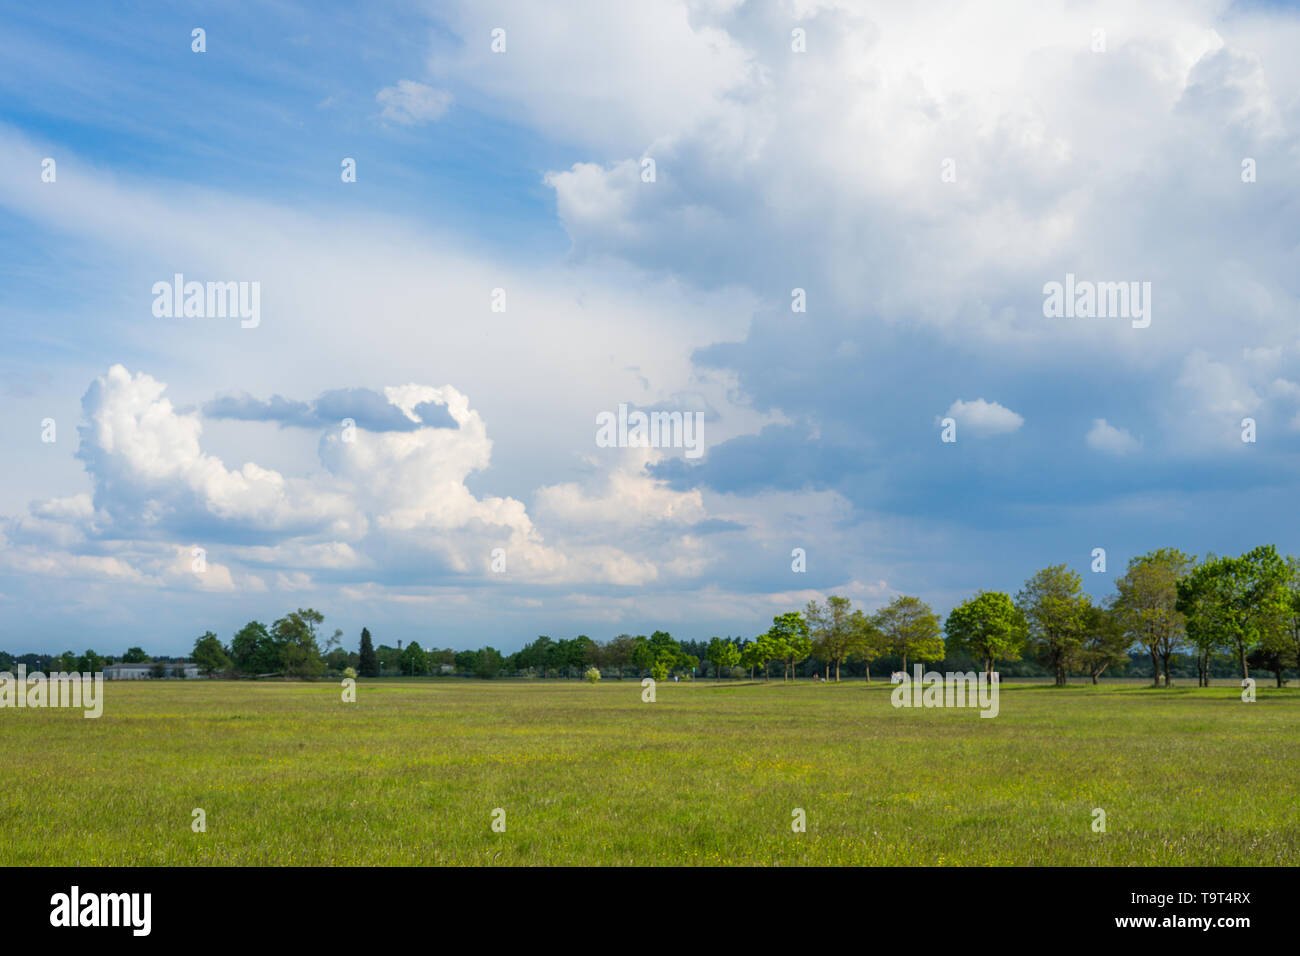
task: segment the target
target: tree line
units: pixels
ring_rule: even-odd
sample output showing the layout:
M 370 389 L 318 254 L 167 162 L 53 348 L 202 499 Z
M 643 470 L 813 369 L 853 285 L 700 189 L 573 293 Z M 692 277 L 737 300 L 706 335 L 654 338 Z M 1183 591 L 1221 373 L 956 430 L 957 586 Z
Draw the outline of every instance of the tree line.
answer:
M 838 682 L 845 667 L 870 680 L 873 666 L 906 670 L 910 662 L 970 661 L 989 672 L 1025 661 L 1063 686 L 1074 673 L 1097 682 L 1104 673 L 1136 668 L 1139 655 L 1149 659 L 1153 685 L 1170 686 L 1180 654 L 1192 658 L 1200 687 L 1227 662 L 1245 679 L 1253 668 L 1272 672 L 1281 687 L 1286 671 L 1300 666 L 1300 558 L 1282 556 L 1272 544 L 1236 556 L 1198 558 L 1168 547 L 1132 558 L 1110 597 L 1096 604 L 1084 591 L 1080 574 L 1061 563 L 1035 572 L 1016 594 L 980 590 L 942 619 L 919 597 L 901 594 L 872 614 L 835 595 L 774 617 L 770 628 L 753 638 L 714 637 L 706 641 L 679 641 L 663 630 L 647 636 L 622 634 L 603 642 L 584 636 L 556 639 L 543 635 L 508 656 L 489 646 L 475 650 L 425 649 L 418 643 L 376 646 L 365 627 L 356 653 L 343 649 L 340 629 L 323 639 L 321 611 L 299 608 L 268 625 L 251 620 L 226 645 L 210 630 L 196 640 L 191 657 L 205 676 L 315 679 L 325 675 L 375 677 L 387 674 L 577 678 L 594 668 L 623 679 L 628 672 L 657 679 L 735 676 L 793 679 L 803 673 Z M 0 656 L 0 671 L 24 662 L 30 670 L 97 671 L 107 661 L 89 649 L 83 654 Z M 124 662 L 150 662 L 142 649 L 133 646 L 120 658 Z M 153 675 L 166 677 L 167 665 L 158 660 Z
M 627 666 L 661 680 L 671 674 L 690 677 L 707 661 L 716 676 L 740 670 L 793 680 L 800 665 L 812 660 L 823 679 L 838 681 L 846 664 L 856 663 L 867 681 L 876 664 L 906 670 L 910 662 L 935 662 L 954 658 L 975 661 L 984 671 L 1029 659 L 1062 686 L 1076 673 L 1098 682 L 1102 675 L 1129 669 L 1137 655 L 1149 656 L 1153 686 L 1172 686 L 1172 663 L 1181 653 L 1192 656 L 1199 686 L 1208 686 L 1213 665 L 1229 659 L 1244 679 L 1253 667 L 1274 673 L 1278 686 L 1285 684 L 1284 672 L 1300 666 L 1300 558 L 1281 556 L 1274 545 L 1265 545 L 1237 557 L 1210 555 L 1201 560 L 1169 547 L 1131 558 L 1111 597 L 1096 603 L 1083 589 L 1082 575 L 1062 564 L 1040 569 L 1014 594 L 981 590 L 959 605 L 943 620 L 919 597 L 901 594 L 871 615 L 841 595 L 775 616 L 769 630 L 751 639 L 713 638 L 707 643 L 677 643 L 664 631 L 647 638 L 622 635 L 603 644 L 582 636 L 564 642 L 541 637 L 504 661 L 501 668 L 517 673 L 574 676 L 585 667 L 611 668 L 621 677 Z

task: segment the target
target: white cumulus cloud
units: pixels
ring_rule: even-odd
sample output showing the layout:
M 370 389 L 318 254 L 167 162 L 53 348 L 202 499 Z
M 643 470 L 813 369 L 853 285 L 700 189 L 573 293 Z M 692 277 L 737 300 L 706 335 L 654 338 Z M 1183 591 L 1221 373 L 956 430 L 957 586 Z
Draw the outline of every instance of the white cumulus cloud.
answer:
M 1023 416 L 996 402 L 989 402 L 981 397 L 973 401 L 955 400 L 949 407 L 945 415 L 955 420 L 962 431 L 979 437 L 983 437 L 1014 432 L 1020 428 L 1024 421 Z
M 1126 455 L 1141 448 L 1141 442 L 1125 429 L 1111 425 L 1103 417 L 1094 420 L 1086 436 L 1086 442 L 1089 447 L 1097 451 L 1115 456 Z

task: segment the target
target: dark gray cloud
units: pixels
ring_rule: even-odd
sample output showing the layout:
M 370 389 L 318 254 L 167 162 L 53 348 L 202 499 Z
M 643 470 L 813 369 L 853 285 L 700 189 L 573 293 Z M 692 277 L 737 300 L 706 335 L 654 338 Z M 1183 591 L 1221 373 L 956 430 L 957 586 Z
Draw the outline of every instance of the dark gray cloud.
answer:
M 651 475 L 668 481 L 678 491 L 704 486 L 717 491 L 750 494 L 764 490 L 824 489 L 838 484 L 846 477 L 858 474 L 870 464 L 858 451 L 811 439 L 808 428 L 792 425 L 768 425 L 759 434 L 738 436 L 711 449 L 701 464 L 692 465 L 679 457 L 648 465 Z

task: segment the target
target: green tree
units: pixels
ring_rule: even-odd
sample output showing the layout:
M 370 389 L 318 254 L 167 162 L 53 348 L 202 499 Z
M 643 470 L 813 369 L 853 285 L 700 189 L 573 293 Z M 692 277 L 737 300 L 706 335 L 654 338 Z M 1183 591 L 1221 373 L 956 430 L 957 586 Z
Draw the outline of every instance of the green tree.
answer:
M 1196 559 L 1176 549 L 1162 548 L 1130 559 L 1124 575 L 1116 580 L 1117 595 L 1112 605 L 1122 628 L 1130 640 L 1141 644 L 1149 653 L 1153 668 L 1153 687 L 1160 684 L 1160 661 L 1164 664 L 1165 687 L 1170 685 L 1169 658 L 1186 640 L 1185 617 L 1177 608 L 1177 585 L 1190 571 Z
M 550 644 L 547 650 L 546 659 L 547 669 L 565 677 L 569 676 L 568 671 L 572 655 L 569 639 L 563 638 Z
M 1040 570 L 1031 577 L 1017 596 L 1017 605 L 1027 622 L 1028 646 L 1035 652 L 1040 662 L 1054 672 L 1056 686 L 1065 686 L 1068 682 L 1068 670 L 1074 661 L 1084 637 L 1085 617 L 1090 601 L 1083 591 L 1079 574 L 1062 564 Z
M 1300 666 L 1300 558 L 1289 555 L 1286 559 L 1287 569 L 1287 579 L 1279 630 L 1279 634 L 1287 646 L 1290 659 Z
M 813 648 L 808 621 L 798 612 L 789 612 L 773 617 L 773 625 L 766 634 L 774 657 L 784 663 L 784 679 L 793 681 L 795 667 L 811 655 Z
M 279 654 L 281 666 L 286 676 L 311 678 L 318 677 L 324 670 L 318 629 L 323 622 L 325 615 L 313 609 L 299 608 L 272 623 L 270 630 L 272 640 Z
M 324 617 L 318 610 L 300 608 L 273 623 L 270 633 L 281 652 L 281 660 L 286 676 L 310 679 L 318 678 L 324 669 L 317 637 L 317 628 L 323 623 Z
M 964 653 L 982 662 L 985 674 L 991 675 L 994 662 L 1000 660 L 1011 662 L 1020 660 L 1026 636 L 1026 623 L 1023 615 L 1008 595 L 1002 592 L 981 591 L 949 613 L 944 625 L 947 649 Z
M 556 642 L 550 637 L 542 634 L 532 645 L 532 656 L 543 678 L 550 676 L 554 654 L 554 646 Z
M 854 657 L 863 661 L 865 681 L 869 683 L 871 664 L 888 651 L 886 637 L 876 624 L 875 616 L 869 616 L 859 609 L 850 614 L 850 625 L 854 630 L 855 634 L 852 644 Z
M 1291 570 L 1286 560 L 1271 545 L 1254 549 L 1236 560 L 1237 576 L 1244 580 L 1242 599 L 1250 608 L 1249 627 L 1255 638 L 1255 653 L 1260 667 L 1274 673 L 1279 687 L 1286 685 L 1281 672 L 1294 663 L 1288 625 L 1291 614 L 1292 594 L 1290 586 Z M 1238 613 L 1237 618 L 1240 622 L 1246 615 Z
M 93 650 L 88 649 L 78 658 L 76 670 L 83 673 L 96 673 L 103 669 L 103 658 Z
M 1109 668 L 1114 667 L 1118 670 L 1129 662 L 1128 649 L 1133 643 L 1119 615 L 1110 608 L 1090 604 L 1084 615 L 1084 637 L 1079 650 L 1078 659 L 1089 675 L 1094 685 L 1098 684 L 1100 676 Z
M 379 676 L 379 665 L 371 635 L 367 628 L 363 627 L 360 638 L 358 670 L 361 677 L 373 678 Z
M 590 640 L 587 646 L 585 660 L 588 671 L 593 666 L 599 671 L 609 665 L 609 645 L 596 640 Z M 587 679 L 587 671 L 584 669 L 583 678 Z
M 567 644 L 566 670 L 571 677 L 576 673 L 579 678 L 598 651 L 596 643 L 586 635 L 579 635 Z
M 484 679 L 491 679 L 497 677 L 501 669 L 503 661 L 501 654 L 494 648 L 488 646 L 481 649 L 476 656 L 474 670 L 478 677 Z
M 385 667 L 392 667 L 396 672 L 401 673 L 401 659 L 402 651 L 398 648 L 381 643 L 376 648 L 376 657 L 380 664 L 380 673 L 382 677 Z
M 1239 558 L 1225 557 L 1208 560 L 1197 566 L 1178 585 L 1177 608 L 1186 617 L 1194 617 L 1191 627 L 1199 634 L 1207 628 L 1217 628 L 1224 644 L 1235 650 L 1243 679 L 1249 677 L 1248 653 L 1257 646 L 1274 641 L 1283 624 L 1289 603 L 1288 569 L 1274 545 L 1256 547 Z
M 623 679 L 623 669 L 632 662 L 634 649 L 636 645 L 634 640 L 630 635 L 622 634 L 608 642 L 606 646 L 606 664 L 615 670 L 619 679 Z
M 252 620 L 233 636 L 229 651 L 235 669 L 242 673 L 255 676 L 279 671 L 281 666 L 279 650 L 264 624 Z
M 209 631 L 195 641 L 191 656 L 202 674 L 210 678 L 213 674 L 229 669 L 232 664 L 231 658 L 215 633 Z
M 411 641 L 402 651 L 400 655 L 400 667 L 403 674 L 414 676 L 425 674 L 428 669 L 428 662 L 427 655 L 418 642 Z
M 650 645 L 648 639 L 642 635 L 638 635 L 633 640 L 633 648 L 632 659 L 639 677 L 651 670 L 656 662 L 654 649 Z
M 714 636 L 707 647 L 706 657 L 715 668 L 715 680 L 719 678 L 723 669 L 734 667 L 740 662 L 741 654 L 732 641 Z
M 740 664 L 750 670 L 750 678 L 753 678 L 755 669 L 761 667 L 764 671 L 765 680 L 768 680 L 768 662 L 779 655 L 772 652 L 772 644 L 767 635 L 763 634 L 752 640 L 747 642 L 741 650 Z
M 649 639 L 648 644 L 654 655 L 655 662 L 663 662 L 670 672 L 674 667 L 685 667 L 690 666 L 690 661 L 678 642 L 666 631 L 654 631 Z
M 945 647 L 938 617 L 925 602 L 914 596 L 899 595 L 875 614 L 873 623 L 883 636 L 885 646 L 895 655 L 901 659 L 902 670 L 906 671 L 909 657 L 921 661 L 939 660 L 944 656 Z
M 757 646 L 757 654 L 764 673 L 765 682 L 770 679 L 770 666 L 773 660 L 782 661 L 782 648 L 769 632 L 765 632 L 757 637 L 754 642 Z
M 830 680 L 830 669 L 833 663 L 835 673 L 835 681 L 839 681 L 840 664 L 858 649 L 871 633 L 869 624 L 860 614 L 854 618 L 850 599 L 838 596 L 830 596 L 825 605 L 819 605 L 815 600 L 808 602 L 804 614 L 812 641 L 812 652 L 826 664 L 826 678 Z
M 1277 687 L 1284 687 L 1286 682 L 1283 676 L 1284 670 L 1292 664 L 1288 649 L 1266 641 L 1255 647 L 1248 656 L 1248 662 L 1251 667 L 1272 672 L 1275 677 Z
M 339 673 L 350 667 L 354 668 L 359 659 L 358 655 L 352 654 L 340 647 L 336 647 L 322 656 L 328 670 L 333 673 Z
M 543 678 L 547 677 L 550 664 L 551 649 L 553 642 L 549 636 L 543 635 L 524 647 L 520 653 L 520 663 L 521 667 L 539 672 Z
M 653 675 L 656 665 L 661 664 L 665 676 L 674 668 L 694 669 L 698 664 L 698 660 L 685 653 L 680 644 L 666 631 L 655 631 L 649 638 L 638 636 L 632 640 L 631 657 L 640 675 L 648 671 Z
M 1198 675 L 1198 687 L 1209 687 L 1210 663 L 1214 655 L 1224 647 L 1224 631 L 1218 622 L 1219 612 L 1218 559 L 1210 555 L 1176 583 L 1176 608 L 1183 617 L 1186 639 L 1196 650 L 1195 657 Z
M 149 657 L 141 647 L 131 647 L 122 655 L 121 660 L 124 663 L 143 663 L 149 661 Z

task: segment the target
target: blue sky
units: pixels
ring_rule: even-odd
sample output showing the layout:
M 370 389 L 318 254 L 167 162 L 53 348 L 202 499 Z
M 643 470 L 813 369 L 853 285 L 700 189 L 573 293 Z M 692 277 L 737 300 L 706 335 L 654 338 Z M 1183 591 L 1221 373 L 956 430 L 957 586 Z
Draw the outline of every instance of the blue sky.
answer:
M 0 649 L 187 652 L 196 636 L 313 605 L 352 642 L 365 625 L 382 641 L 513 650 L 538 634 L 607 636 L 664 628 L 683 638 L 759 633 L 774 615 L 835 592 L 871 609 L 905 592 L 946 610 L 979 588 L 1014 591 L 1039 566 L 1067 562 L 1100 600 L 1130 557 L 1161 546 L 1227 554 L 1269 541 L 1293 553 L 1300 440 L 1297 213 L 1300 20 L 1290 5 L 1209 3 L 1012 3 L 970 11 L 939 4 L 672 2 L 534 5 L 487 2 L 8 9 L 0 35 L 0 386 L 8 411 L 0 422 Z M 597 445 L 595 417 L 620 406 L 704 414 L 704 453 Z M 261 321 L 154 316 L 152 286 L 180 272 L 191 280 L 259 283 Z M 1066 278 L 1151 285 L 1149 327 L 1121 316 L 1045 317 L 1043 286 Z M 791 571 L 791 549 L 806 549 L 807 572 Z M 343 158 L 356 160 L 357 182 L 341 181 Z M 1107 549 L 1107 572 L 1091 571 L 1096 547 Z M 206 30 L 206 51 L 191 51 L 192 29 Z M 943 419 L 956 421 L 957 441 L 941 442 Z

